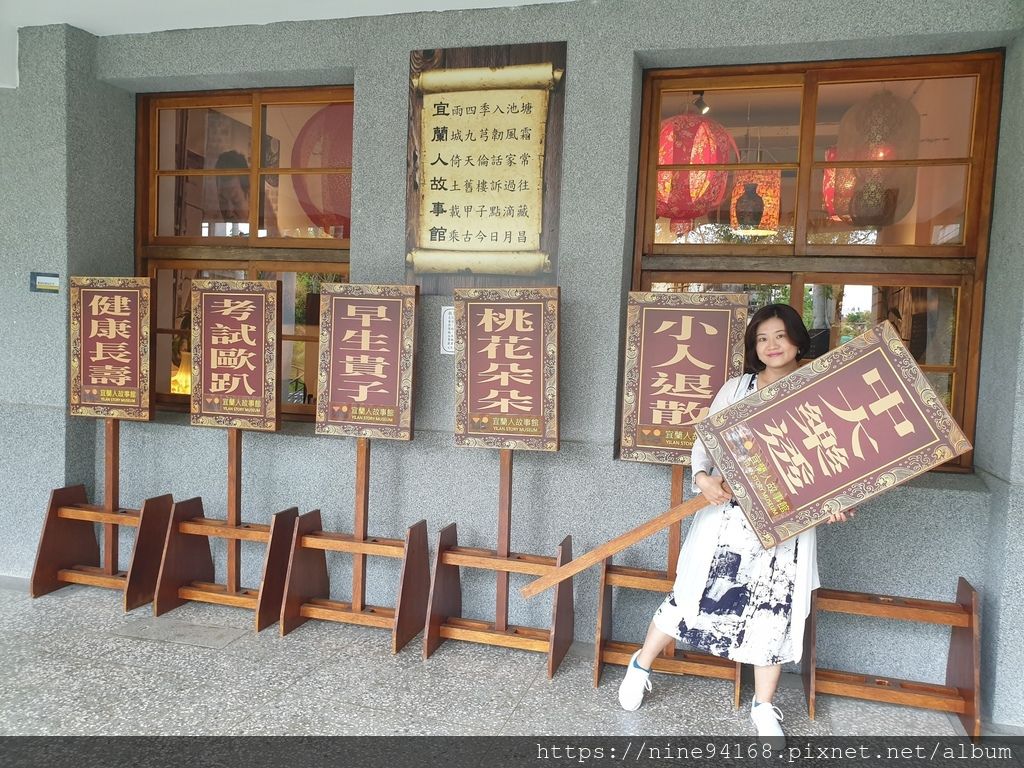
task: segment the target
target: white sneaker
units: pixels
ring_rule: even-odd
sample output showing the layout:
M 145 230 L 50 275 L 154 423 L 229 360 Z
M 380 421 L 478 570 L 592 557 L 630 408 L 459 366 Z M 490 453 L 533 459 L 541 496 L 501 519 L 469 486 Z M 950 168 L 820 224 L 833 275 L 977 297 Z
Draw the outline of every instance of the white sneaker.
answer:
M 752 703 L 750 716 L 757 730 L 757 736 L 768 739 L 772 746 L 781 749 L 785 744 L 785 736 L 780 724 L 783 719 L 783 714 L 779 708 L 769 703 L 759 703 L 755 699 Z
M 639 667 L 636 662 L 641 651 L 637 650 L 631 658 L 627 666 L 626 674 L 620 685 L 618 695 L 620 704 L 626 711 L 635 711 L 641 706 L 645 693 L 651 690 L 651 684 L 649 679 L 650 673 Z

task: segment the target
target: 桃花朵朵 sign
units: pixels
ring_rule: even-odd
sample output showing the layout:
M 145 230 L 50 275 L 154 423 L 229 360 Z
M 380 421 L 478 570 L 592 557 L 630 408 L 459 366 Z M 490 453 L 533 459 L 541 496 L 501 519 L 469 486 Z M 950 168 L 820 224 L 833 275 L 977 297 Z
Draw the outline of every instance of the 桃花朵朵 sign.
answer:
M 558 288 L 528 289 L 455 289 L 456 335 L 456 444 L 462 446 L 544 450 L 558 450 Z

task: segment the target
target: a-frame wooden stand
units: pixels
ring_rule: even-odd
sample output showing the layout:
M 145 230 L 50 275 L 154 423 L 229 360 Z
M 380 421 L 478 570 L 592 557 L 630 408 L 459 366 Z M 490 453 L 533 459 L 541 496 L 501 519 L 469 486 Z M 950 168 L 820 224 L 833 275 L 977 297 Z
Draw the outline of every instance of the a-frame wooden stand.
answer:
M 510 552 L 513 451 L 501 448 L 498 516 L 498 541 L 496 550 L 458 547 L 456 524 L 447 525 L 440 533 L 431 586 L 424 640 L 424 658 L 428 658 L 447 638 L 545 653 L 548 657 L 547 672 L 549 678 L 554 674 L 573 641 L 574 621 L 572 582 L 569 578 L 556 585 L 553 599 L 551 628 L 546 630 L 508 624 L 509 573 L 518 573 L 542 576 L 572 560 L 571 535 L 559 544 L 555 558 Z M 460 566 L 495 571 L 497 576 L 495 620 L 490 622 L 462 618 Z
M 421 520 L 409 528 L 404 540 L 367 536 L 370 465 L 370 438 L 358 437 L 356 444 L 356 474 L 354 528 L 351 534 L 323 531 L 320 510 L 314 510 L 295 519 L 280 615 L 280 631 L 283 636 L 310 618 L 389 629 L 392 637 L 392 652 L 397 652 L 423 630 L 429 589 L 429 570 L 426 520 Z M 402 564 L 395 608 L 366 604 L 366 557 L 371 555 L 402 559 Z M 351 602 L 330 600 L 330 586 L 326 558 L 327 550 L 353 554 Z
M 635 643 L 612 641 L 613 623 L 613 588 L 618 587 L 648 591 L 664 594 L 672 590 L 681 542 L 681 521 L 676 521 L 669 529 L 667 564 L 665 571 L 613 566 L 611 556 L 602 560 L 595 646 L 594 673 L 594 687 L 599 685 L 604 663 L 627 665 L 633 655 L 641 646 Z M 733 706 L 738 709 L 740 698 L 741 664 L 703 653 L 677 651 L 674 642 L 668 644 L 661 655 L 653 663 L 653 670 L 672 674 L 693 675 L 733 681 Z M 671 484 L 671 506 L 675 507 L 683 502 L 684 467 L 673 464 Z
M 201 497 L 174 503 L 167 531 L 154 602 L 154 615 L 159 616 L 191 600 L 245 608 L 255 611 L 255 630 L 260 631 L 278 620 L 283 592 L 289 545 L 298 510 L 294 507 L 274 514 L 270 525 L 241 522 L 241 487 L 242 431 L 232 427 L 228 431 L 227 520 L 205 518 Z M 260 589 L 243 588 L 240 583 L 241 544 L 242 540 L 261 542 L 266 545 Z M 223 538 L 227 545 L 226 584 L 214 583 L 215 575 L 209 538 Z
M 172 507 L 172 498 L 169 494 L 147 499 L 139 510 L 121 508 L 119 502 L 119 418 L 106 418 L 105 423 L 105 464 L 103 505 L 88 504 L 84 485 L 77 485 L 56 489 L 52 492 L 40 539 L 30 585 L 31 596 L 37 597 L 54 591 L 68 584 L 80 584 L 122 590 L 124 610 L 129 611 L 153 601 L 164 537 Z M 119 526 L 136 527 L 137 533 L 127 571 L 119 570 Z M 102 564 L 94 523 L 102 523 L 103 551 Z
M 814 590 L 804 638 L 803 677 L 810 720 L 815 718 L 815 699 L 819 693 L 918 707 L 957 714 L 967 734 L 974 739 L 981 737 L 980 704 L 980 608 L 978 593 L 964 578 L 959 577 L 955 602 L 945 602 L 823 589 Z M 945 685 L 941 685 L 816 668 L 817 615 L 820 611 L 951 626 Z

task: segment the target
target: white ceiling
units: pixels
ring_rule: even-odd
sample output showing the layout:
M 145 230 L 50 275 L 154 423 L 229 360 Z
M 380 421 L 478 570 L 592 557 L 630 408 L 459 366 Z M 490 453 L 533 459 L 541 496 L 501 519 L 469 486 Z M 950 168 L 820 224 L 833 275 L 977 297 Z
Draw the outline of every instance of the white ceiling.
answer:
M 242 2 L 212 2 L 206 0 L 21 0 L 0 0 L 0 87 L 18 87 L 17 30 L 22 27 L 66 23 L 99 36 L 130 33 L 141 33 L 174 29 L 272 23 L 280 21 L 342 18 L 429 11 L 526 5 L 567 1 L 563 0 L 406 0 L 317 0 L 246 0 Z

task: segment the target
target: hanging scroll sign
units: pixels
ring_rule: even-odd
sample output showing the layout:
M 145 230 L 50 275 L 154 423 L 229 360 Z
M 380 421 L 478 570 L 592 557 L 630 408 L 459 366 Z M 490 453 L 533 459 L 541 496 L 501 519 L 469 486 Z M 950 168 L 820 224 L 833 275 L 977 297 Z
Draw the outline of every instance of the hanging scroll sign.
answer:
M 542 251 L 545 140 L 550 91 L 558 84 L 564 72 L 549 63 L 425 71 L 413 77 L 412 88 L 424 94 L 421 117 L 419 177 L 419 211 L 415 245 L 407 255 L 407 263 L 417 273 L 448 273 L 463 272 L 510 275 L 531 275 L 552 271 L 549 254 Z
M 892 327 L 887 321 L 703 421 L 696 430 L 766 549 L 908 480 L 971 450 L 971 446 Z

